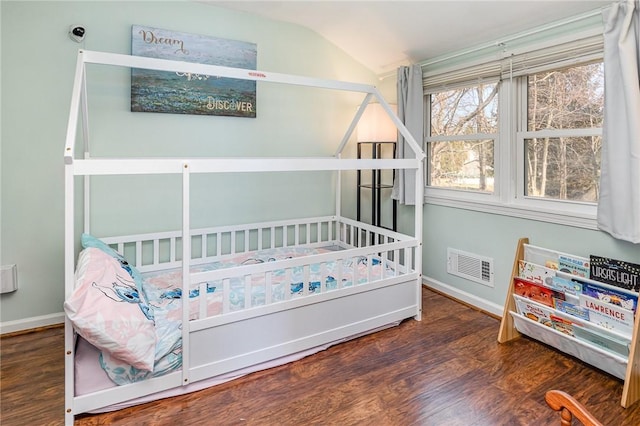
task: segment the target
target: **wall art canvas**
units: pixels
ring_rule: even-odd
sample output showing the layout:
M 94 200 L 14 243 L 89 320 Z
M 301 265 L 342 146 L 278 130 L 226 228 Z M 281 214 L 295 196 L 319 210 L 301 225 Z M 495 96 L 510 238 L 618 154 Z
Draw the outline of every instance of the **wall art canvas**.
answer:
M 254 81 L 195 74 L 139 69 L 131 69 L 131 110 L 137 112 L 151 112 L 244 117 L 256 118 L 256 82 Z M 132 25 L 132 55 L 256 70 L 257 50 L 256 44 L 246 42 L 135 25 Z

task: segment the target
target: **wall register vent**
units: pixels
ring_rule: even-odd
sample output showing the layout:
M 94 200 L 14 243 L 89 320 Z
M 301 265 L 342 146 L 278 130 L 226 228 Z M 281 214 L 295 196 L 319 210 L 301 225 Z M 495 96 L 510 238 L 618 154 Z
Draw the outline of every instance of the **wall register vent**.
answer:
M 494 287 L 493 281 L 494 273 L 493 259 L 455 249 L 447 248 L 447 273 L 458 276 L 489 287 Z

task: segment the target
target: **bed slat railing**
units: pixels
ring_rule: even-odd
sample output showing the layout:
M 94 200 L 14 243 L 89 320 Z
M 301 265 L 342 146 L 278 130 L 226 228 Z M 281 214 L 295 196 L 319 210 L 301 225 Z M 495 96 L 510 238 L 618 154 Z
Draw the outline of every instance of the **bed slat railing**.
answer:
M 230 248 L 230 252 L 224 254 L 237 253 L 236 248 L 236 233 L 235 231 L 231 231 L 230 234 L 230 243 L 231 247 Z
M 245 293 L 244 300 L 244 305 L 245 309 L 251 307 L 252 295 L 252 276 L 247 274 L 244 278 L 245 283 L 245 287 L 244 292 Z
M 269 305 L 270 304 L 272 303 L 272 275 L 270 271 L 266 271 L 268 272 L 265 272 L 265 304 Z
M 333 230 L 337 225 L 334 216 L 298 220 L 291 224 L 284 221 L 259 223 L 243 228 L 231 226 L 191 230 L 191 258 L 193 264 L 206 263 L 218 260 L 225 256 L 259 250 L 271 249 L 295 246 L 326 245 L 335 244 Z M 125 237 L 101 237 L 105 242 L 124 254 L 128 261 L 142 272 L 165 269 L 177 268 L 181 266 L 181 254 L 182 236 L 180 231 L 174 231 L 134 235 Z M 316 232 L 311 231 L 315 228 Z
M 385 245 L 356 248 L 347 251 L 331 251 L 314 255 L 269 262 L 250 264 L 229 269 L 223 269 L 191 273 L 191 282 L 196 283 L 208 282 L 217 287 L 221 287 L 221 291 L 211 293 L 206 291 L 207 287 L 199 283 L 200 295 L 206 295 L 207 301 L 199 300 L 198 319 L 271 304 L 362 285 L 368 285 L 395 279 L 404 275 L 415 272 L 412 267 L 417 241 L 395 241 L 392 236 L 387 236 Z M 222 308 L 210 314 L 205 306 L 216 297 L 221 299 Z M 237 300 L 238 290 L 244 300 Z M 348 276 L 345 269 L 346 265 L 350 266 Z M 332 273 L 328 271 L 331 262 Z M 273 280 L 275 276 L 279 276 L 278 281 Z M 360 278 L 367 278 L 362 283 Z M 361 270 L 357 267 L 364 264 Z M 313 266 L 315 272 L 310 271 Z
M 223 279 L 223 294 L 227 295 L 231 294 L 231 292 L 230 279 L 226 278 L 227 279 Z M 223 299 L 222 306 L 223 314 L 230 312 L 230 302 L 231 302 L 229 297 L 224 297 Z
M 299 220 L 292 224 L 281 222 L 268 222 L 241 228 L 232 226 L 191 230 L 191 265 L 196 266 L 203 263 L 223 260 L 227 256 L 258 250 L 282 248 L 293 246 L 324 247 L 339 247 L 350 251 L 333 250 L 316 255 L 240 266 L 229 270 L 216 270 L 201 272 L 191 272 L 191 293 L 197 292 L 197 300 L 191 300 L 189 317 L 202 319 L 212 315 L 226 314 L 237 309 L 247 309 L 260 305 L 343 289 L 348 286 L 360 285 L 361 281 L 369 284 L 414 272 L 417 242 L 402 234 L 344 218 L 338 219 L 332 216 Z M 165 232 L 127 237 L 107 238 L 102 239 L 124 254 L 141 272 L 181 267 L 182 238 L 180 232 Z M 215 298 L 221 299 L 217 308 L 213 309 L 207 304 Z M 236 297 L 242 297 L 245 301 L 231 300 L 232 293 Z M 348 275 L 343 265 L 350 265 Z M 333 235 L 341 236 L 338 241 L 332 239 Z M 253 293 L 259 287 L 259 298 Z
M 203 282 L 199 284 L 199 294 L 200 296 L 205 295 L 205 297 L 199 297 L 199 318 L 203 318 L 208 316 L 207 307 L 208 287 L 207 282 Z
M 159 239 L 154 239 L 153 242 L 153 264 L 159 264 Z M 136 265 L 138 267 L 142 266 L 137 262 Z
M 285 295 L 285 299 L 287 300 L 291 299 L 291 293 L 290 291 L 286 291 L 286 285 L 288 282 L 290 286 L 293 281 L 292 278 L 292 270 L 291 268 L 287 268 L 285 274 L 285 279 L 284 284 L 285 282 L 285 289 L 284 293 Z
M 320 291 L 323 293 L 327 291 L 327 287 L 326 284 L 328 276 L 326 261 L 320 264 L 320 278 L 321 276 L 320 285 Z

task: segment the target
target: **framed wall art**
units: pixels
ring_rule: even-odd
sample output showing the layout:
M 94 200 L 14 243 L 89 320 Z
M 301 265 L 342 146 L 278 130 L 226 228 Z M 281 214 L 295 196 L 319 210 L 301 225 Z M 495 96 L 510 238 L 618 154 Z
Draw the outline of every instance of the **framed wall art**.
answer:
M 256 118 L 256 82 L 252 81 L 204 75 L 140 69 L 131 69 L 131 111 L 245 117 Z M 256 70 L 257 54 L 256 44 L 246 42 L 135 25 L 132 25 L 132 55 Z

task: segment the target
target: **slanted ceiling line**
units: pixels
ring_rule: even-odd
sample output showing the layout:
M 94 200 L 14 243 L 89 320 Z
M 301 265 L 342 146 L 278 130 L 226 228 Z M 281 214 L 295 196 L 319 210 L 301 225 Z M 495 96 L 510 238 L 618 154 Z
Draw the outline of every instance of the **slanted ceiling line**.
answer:
M 594 17 L 602 13 L 603 7 L 595 10 L 571 17 L 566 19 L 553 22 L 546 25 L 540 26 L 531 30 L 515 34 L 512 36 L 497 40 L 492 42 L 486 43 L 445 56 L 419 62 L 417 64 L 424 68 L 436 64 L 491 48 L 503 47 L 506 44 L 522 38 L 534 35 L 566 25 Z M 380 80 L 395 75 L 396 71 L 379 76 Z
M 423 67 L 428 66 L 445 61 L 493 47 L 498 47 L 519 39 L 537 34 L 566 25 L 584 20 L 598 15 L 602 13 L 602 9 L 598 9 L 563 20 L 556 21 L 546 25 L 535 28 L 531 30 L 516 34 L 493 42 L 487 43 L 443 57 L 424 61 L 417 63 Z

